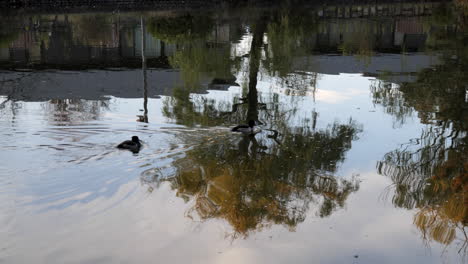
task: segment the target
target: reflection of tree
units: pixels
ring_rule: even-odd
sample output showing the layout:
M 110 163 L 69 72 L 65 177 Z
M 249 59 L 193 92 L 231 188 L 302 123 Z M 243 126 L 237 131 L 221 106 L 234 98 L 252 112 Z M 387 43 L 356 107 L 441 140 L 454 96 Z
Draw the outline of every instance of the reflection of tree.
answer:
M 65 21 L 60 21 L 56 15 L 53 21 L 51 27 L 51 34 L 49 40 L 49 45 L 46 54 L 40 54 L 52 61 L 63 62 L 71 56 L 71 49 L 73 45 L 73 33 L 70 21 L 66 19 Z M 41 47 L 42 49 L 46 47 Z
M 352 31 L 342 36 L 342 42 L 338 49 L 345 55 L 354 55 L 363 60 L 370 60 L 374 54 L 374 50 L 376 47 L 376 38 L 378 34 L 377 30 L 381 27 L 378 22 L 360 21 L 356 21 L 353 28 L 359 29 L 353 33 Z
M 169 43 L 183 44 L 185 42 L 190 42 L 197 39 L 203 39 L 210 33 L 213 28 L 214 22 L 210 15 L 195 15 L 187 14 L 182 16 L 170 17 L 155 17 L 150 20 L 148 24 L 148 31 L 157 38 Z
M 243 101 L 250 109 L 247 114 L 247 119 L 258 119 L 258 115 L 252 110 L 257 109 L 257 90 L 255 89 L 259 72 L 262 65 L 270 72 L 274 74 L 279 74 L 283 84 L 287 83 L 294 86 L 294 90 L 302 90 L 296 84 L 300 83 L 306 86 L 315 86 L 316 76 L 303 78 L 304 74 L 292 75 L 286 75 L 292 68 L 292 57 L 305 54 L 305 47 L 308 43 L 307 38 L 307 30 L 313 29 L 314 23 L 313 19 L 305 19 L 300 15 L 287 12 L 285 14 L 277 15 L 278 21 L 266 15 L 252 19 L 250 29 L 252 33 L 252 44 L 250 48 L 248 63 L 248 89 Z M 224 80 L 233 85 L 234 81 L 232 70 L 241 68 L 239 64 L 244 58 L 240 57 L 231 57 L 229 45 L 208 43 L 202 37 L 207 35 L 208 31 L 189 25 L 190 30 L 177 29 L 180 24 L 191 24 L 195 17 L 181 17 L 153 19 L 151 32 L 167 41 L 173 41 L 178 43 L 179 47 L 175 54 L 170 58 L 171 65 L 180 69 L 184 82 L 184 87 L 176 88 L 180 90 L 185 89 L 185 91 L 177 91 L 177 95 L 172 103 L 186 106 L 191 103 L 174 102 L 178 99 L 189 99 L 189 92 L 196 92 L 200 89 L 203 78 L 210 77 L 216 80 Z M 264 46 L 264 36 L 267 32 L 268 39 L 267 46 Z M 209 19 L 197 18 L 207 23 Z M 262 59 L 262 51 L 267 55 Z M 170 27 L 176 30 L 170 31 Z M 184 42 L 178 41 L 183 38 Z
M 172 98 L 166 99 L 163 114 L 185 125 L 219 125 L 227 121 L 244 122 L 248 120 L 263 120 L 274 134 L 269 136 L 267 131 L 256 136 L 234 137 L 228 133 L 217 135 L 213 138 L 206 136 L 193 139 L 193 135 L 187 137 L 186 142 L 196 142 L 191 150 L 187 151 L 182 159 L 174 161 L 175 173 L 162 177 L 169 181 L 180 197 L 196 202 L 193 209 L 202 219 L 221 218 L 229 222 L 236 235 L 246 236 L 250 232 L 272 224 L 282 224 L 293 230 L 299 222 L 304 221 L 311 202 L 318 205 L 317 214 L 321 217 L 329 216 L 338 208 L 343 207 L 348 195 L 358 189 L 358 183 L 356 179 L 347 180 L 334 177 L 338 164 L 343 161 L 345 152 L 350 149 L 352 141 L 360 129 L 353 121 L 345 124 L 334 123 L 325 129 L 317 131 L 315 125 L 317 114 L 313 114 L 313 120 L 304 119 L 298 127 L 291 126 L 289 119 L 295 115 L 296 110 L 279 107 L 277 95 L 266 103 L 260 103 L 261 97 L 257 90 L 257 80 L 262 62 L 263 39 L 267 28 L 268 20 L 261 16 L 251 23 L 252 40 L 245 69 L 248 81 L 242 98 L 234 98 L 233 102 L 221 102 L 194 94 L 194 87 L 176 88 Z M 154 179 L 146 171 L 142 176 L 143 181 L 152 184 Z M 188 60 L 189 56 L 183 56 L 185 62 L 193 64 L 193 60 Z
M 351 141 L 358 131 L 356 124 L 352 122 L 345 124 L 334 124 L 325 129 L 318 131 L 304 128 L 282 130 L 279 144 L 268 141 L 268 138 L 244 137 L 219 136 L 214 140 L 207 136 L 199 138 L 195 147 L 187 152 L 184 157 L 172 163 L 176 170 L 175 175 L 165 175 L 179 195 L 187 201 L 192 199 L 196 202 L 193 208 L 202 219 L 219 218 L 227 220 L 233 227 L 236 235 L 246 236 L 251 231 L 273 224 L 282 224 L 291 229 L 304 220 L 311 202 L 318 205 L 317 214 L 321 217 L 329 216 L 338 208 L 342 208 L 349 194 L 359 189 L 356 179 L 348 180 L 332 177 L 338 165 L 344 158 L 344 154 L 351 146 Z M 193 142 L 194 138 L 188 138 L 189 142 Z
M 170 31 L 169 28 L 173 27 L 177 28 L 179 24 L 188 19 L 187 17 L 179 17 L 177 18 L 172 18 L 164 22 L 161 30 L 165 30 L 164 36 L 169 40 L 182 38 L 186 40 L 169 60 L 171 65 L 180 69 L 184 83 L 184 87 L 174 87 L 172 98 L 167 98 L 164 102 L 163 112 L 165 116 L 175 119 L 179 123 L 191 126 L 196 124 L 209 125 L 217 125 L 223 123 L 226 118 L 224 112 L 228 112 L 228 108 L 231 104 L 218 104 L 213 100 L 207 99 L 201 96 L 191 94 L 200 90 L 203 77 L 211 77 L 218 81 L 222 81 L 233 82 L 233 76 L 231 72 L 231 68 L 235 63 L 230 56 L 230 46 L 216 43 L 208 45 L 202 37 L 207 35 L 207 28 L 212 28 L 212 25 L 200 28 L 198 33 L 191 30 L 182 30 Z M 158 30 L 157 23 L 153 21 L 153 31 Z M 201 19 L 206 22 L 211 19 Z
M 404 84 L 399 89 L 401 96 L 391 99 L 400 101 L 394 104 L 403 106 L 416 110 L 422 123 L 427 125 L 420 137 L 400 149 L 387 153 L 382 161 L 378 165 L 379 173 L 390 177 L 395 185 L 395 193 L 392 202 L 397 206 L 410 209 L 417 208 L 418 212 L 415 217 L 415 223 L 422 233 L 424 238 L 436 241 L 448 245 L 456 239 L 456 230 L 463 234 L 461 238 L 464 242 L 460 250 L 467 248 L 468 240 L 465 229 L 468 222 L 468 139 L 467 135 L 468 127 L 468 101 L 466 96 L 468 59 L 465 46 L 460 44 L 461 38 L 456 34 L 443 40 L 444 45 L 451 48 L 444 52 L 443 64 L 421 71 L 416 82 Z M 449 36 L 443 32 L 435 32 L 439 36 Z M 452 27 L 446 26 L 443 30 L 452 31 Z M 442 43 L 437 40 L 433 43 Z M 459 34 L 465 34 L 463 30 Z M 385 96 L 382 92 L 379 96 Z
M 173 97 L 165 99 L 163 112 L 166 116 L 174 119 L 179 123 L 190 126 L 197 125 L 219 125 L 227 122 L 231 123 L 246 122 L 250 120 L 268 119 L 273 122 L 271 116 L 282 116 L 275 107 L 275 98 L 271 98 L 271 108 L 267 109 L 265 103 L 261 103 L 257 89 L 257 80 L 262 66 L 274 69 L 281 68 L 287 71 L 286 66 L 279 65 L 282 60 L 270 60 L 276 57 L 270 50 L 269 58 L 262 59 L 262 52 L 268 49 L 264 42 L 264 35 L 268 28 L 283 37 L 274 37 L 268 42 L 270 47 L 274 47 L 292 33 L 284 32 L 290 30 L 296 32 L 292 35 L 304 34 L 305 25 L 298 29 L 290 29 L 291 25 L 286 26 L 287 30 L 280 26 L 267 27 L 269 21 L 267 16 L 261 16 L 251 22 L 250 30 L 252 34 L 252 40 L 248 56 L 230 59 L 229 49 L 224 49 L 225 53 L 219 55 L 225 59 L 220 59 L 204 44 L 197 50 L 201 55 L 197 56 L 193 52 L 193 43 L 185 46 L 170 59 L 172 63 L 179 66 L 186 81 L 191 79 L 190 83 L 198 85 L 190 85 L 186 83 L 184 87 L 175 87 Z M 219 103 L 199 95 L 193 94 L 197 89 L 200 82 L 200 72 L 207 72 L 211 70 L 215 77 L 222 79 L 231 77 L 232 65 L 239 69 L 244 71 L 247 78 L 246 87 L 243 91 L 241 98 L 234 98 L 233 102 L 227 102 Z M 286 75 L 280 78 L 282 85 L 287 85 L 300 93 L 306 93 L 311 85 L 314 89 L 317 78 L 317 74 L 298 73 L 291 75 Z M 226 63 L 217 64 L 216 61 L 222 61 Z M 243 66 L 235 64 L 242 62 Z M 298 22 L 291 23 L 297 26 Z
M 378 164 L 379 173 L 391 178 L 395 185 L 395 193 L 392 201 L 396 206 L 409 209 L 418 208 L 419 212 L 415 215 L 415 224 L 421 231 L 425 238 L 434 240 L 448 245 L 455 239 L 455 230 L 458 229 L 465 233 L 465 227 L 468 223 L 468 172 L 468 141 L 465 132 L 443 130 L 439 128 L 432 127 L 424 131 L 420 138 L 415 140 L 416 144 L 386 154 L 385 159 Z M 465 235 L 465 243 L 465 247 L 468 239 Z
M 51 115 L 51 121 L 58 124 L 65 123 L 70 124 L 74 124 L 88 121 L 93 120 L 97 120 L 101 115 L 102 111 L 108 108 L 108 100 L 101 100 L 95 101 L 79 99 L 52 99 L 44 105 L 46 112 Z
M 403 100 L 403 94 L 397 85 L 384 81 L 379 80 L 375 80 L 371 86 L 371 91 L 373 99 L 373 103 L 376 104 L 381 105 L 386 113 L 391 115 L 395 117 L 395 123 L 401 125 L 406 122 L 407 118 L 411 117 L 413 113 L 413 109 L 409 106 L 405 100 Z M 384 76 L 380 76 L 381 79 Z
M 267 56 L 265 64 L 269 71 L 274 75 L 276 74 L 281 77 L 285 77 L 289 73 L 290 73 L 293 66 L 293 60 L 299 56 L 306 55 L 306 50 L 311 49 L 311 41 L 307 38 L 315 31 L 316 23 L 314 16 L 308 13 L 298 13 L 290 11 L 278 14 L 276 19 L 271 19 L 267 29 L 268 43 Z
M 184 88 L 189 89 L 193 92 L 200 88 L 203 78 L 209 77 L 220 80 L 228 80 L 232 79 L 231 68 L 233 64 L 230 57 L 230 46 L 218 43 L 207 43 L 206 39 L 216 26 L 210 14 L 202 15 L 185 15 L 174 17 L 155 17 L 150 20 L 148 26 L 148 31 L 156 37 L 160 39 L 164 42 L 177 44 L 178 48 L 174 55 L 169 58 L 170 64 L 174 67 L 180 69 L 182 77 L 184 81 Z
M 232 79 L 231 68 L 232 62 L 229 55 L 230 51 L 228 46 L 208 46 L 201 40 L 197 40 L 192 42 L 181 45 L 180 49 L 176 51 L 174 55 L 169 58 L 169 61 L 172 66 L 180 69 L 185 88 L 191 89 L 193 90 L 200 89 L 203 78 L 211 77 L 218 79 Z
M 200 96 L 190 94 L 196 91 L 197 86 L 187 86 L 174 88 L 173 97 L 166 100 L 164 104 L 163 113 L 168 117 L 174 118 L 180 123 L 187 125 L 193 125 L 197 124 L 208 125 L 218 125 L 224 123 L 226 119 L 236 122 L 250 120 L 258 120 L 258 105 L 257 78 L 261 60 L 261 49 L 263 45 L 263 36 L 266 25 L 264 21 L 261 20 L 253 26 L 253 38 L 249 55 L 248 73 L 249 75 L 248 90 L 247 94 L 242 103 L 231 103 L 217 104 L 214 99 L 213 101 Z M 201 68 L 209 69 L 210 64 L 201 59 L 198 60 L 183 51 L 176 54 L 172 60 L 181 67 L 182 74 L 188 74 L 193 73 L 193 76 L 199 76 Z M 207 47 L 198 50 L 207 56 L 201 56 L 206 60 L 211 60 L 213 54 L 208 56 Z M 231 63 L 228 62 L 222 65 L 229 66 L 225 68 L 224 76 L 231 75 L 230 70 Z M 247 106 L 247 112 L 237 110 L 239 105 Z M 223 55 L 225 56 L 229 60 L 229 53 Z M 198 79 L 191 83 L 199 83 Z M 232 105 L 232 110 L 227 109 Z M 220 77 L 222 74 L 214 75 Z M 218 66 L 217 69 L 224 69 Z M 195 64 L 199 62 L 198 66 Z
M 163 104 L 163 114 L 167 117 L 176 120 L 177 123 L 189 126 L 199 125 L 208 126 L 214 126 L 224 123 L 225 117 L 220 109 L 228 109 L 229 104 L 218 103 L 214 100 L 205 98 L 199 95 L 192 95 L 190 90 L 179 87 L 173 89 L 173 96 L 164 100 Z
M 104 46 L 114 42 L 114 38 L 112 30 L 112 16 L 103 14 L 97 14 L 93 15 L 85 15 L 73 16 L 69 19 L 73 21 L 73 34 L 76 41 L 81 44 L 85 44 L 95 46 Z

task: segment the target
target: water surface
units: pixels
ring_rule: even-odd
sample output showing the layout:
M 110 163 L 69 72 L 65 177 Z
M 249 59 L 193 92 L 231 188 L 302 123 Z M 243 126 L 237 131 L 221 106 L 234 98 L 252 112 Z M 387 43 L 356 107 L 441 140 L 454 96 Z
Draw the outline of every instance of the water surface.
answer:
M 239 7 L 205 11 L 89 12 L 20 12 L 3 16 L 0 22 L 0 179 L 0 263 L 8 263 L 330 263 L 464 263 L 467 251 L 468 129 L 468 92 L 467 11 L 462 2 L 322 6 L 300 9 L 290 8 Z M 262 132 L 250 137 L 231 132 L 229 128 L 255 119 Z M 137 134 L 144 142 L 139 154 L 114 148 L 118 143 Z

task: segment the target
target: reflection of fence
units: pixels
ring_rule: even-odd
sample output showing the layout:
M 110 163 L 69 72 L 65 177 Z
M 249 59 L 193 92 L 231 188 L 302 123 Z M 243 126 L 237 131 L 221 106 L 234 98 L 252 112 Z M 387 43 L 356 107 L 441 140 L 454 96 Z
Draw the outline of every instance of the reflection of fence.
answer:
M 311 1 L 301 0 L 297 0 L 293 2 L 309 5 L 323 6 L 318 9 L 318 15 L 324 17 L 346 18 L 355 17 L 381 16 L 420 15 L 431 14 L 431 9 L 437 4 L 445 0 L 406 1 L 394 0 L 320 0 Z M 275 3 L 280 3 L 284 1 L 264 0 L 173 0 L 1 0 L 0 6 L 23 7 L 51 9 L 83 7 L 101 8 L 138 9 L 145 9 L 149 8 L 156 9 L 167 8 L 165 9 L 192 7 L 201 7 L 212 6 L 221 2 L 232 3 L 244 2 L 245 3 L 253 3 L 265 6 L 269 6 Z
M 385 16 L 413 16 L 430 15 L 435 6 L 439 5 L 442 1 L 416 1 L 418 2 L 405 1 L 344 1 L 343 4 L 333 4 L 332 0 L 332 4 L 326 5 L 317 9 L 317 14 L 319 17 L 330 18 L 349 18 L 362 17 Z
M 209 3 L 216 2 L 213 0 L 191 0 L 187 1 L 181 0 L 2 0 L 0 2 L 0 6 L 39 8 L 49 9 L 58 8 L 90 7 L 95 8 L 113 8 L 117 7 L 121 9 L 141 9 L 150 7 L 155 8 L 173 8 L 205 6 Z

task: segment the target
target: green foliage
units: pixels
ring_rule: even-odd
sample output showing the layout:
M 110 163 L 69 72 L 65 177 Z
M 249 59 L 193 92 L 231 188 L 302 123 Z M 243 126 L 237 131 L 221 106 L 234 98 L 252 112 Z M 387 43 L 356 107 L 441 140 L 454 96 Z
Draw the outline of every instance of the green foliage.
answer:
M 231 70 L 233 62 L 230 57 L 230 52 L 229 47 L 222 46 L 216 47 L 209 47 L 202 41 L 193 41 L 195 42 L 187 43 L 184 45 L 169 58 L 169 61 L 172 66 L 180 69 L 182 76 L 186 88 L 193 90 L 199 89 L 202 82 L 202 78 L 205 76 L 222 79 L 227 79 L 232 78 Z
M 303 14 L 287 13 L 279 15 L 278 19 L 272 20 L 268 25 L 267 29 L 268 45 L 267 56 L 265 64 L 268 70 L 273 74 L 277 74 L 281 77 L 285 76 L 291 71 L 294 57 L 305 55 L 309 46 L 308 36 L 312 35 L 312 34 L 316 28 L 316 22 L 312 14 Z
M 178 124 L 182 124 L 189 127 L 198 125 L 207 126 L 216 126 L 225 123 L 225 117 L 222 112 L 217 109 L 230 107 L 228 105 L 224 105 L 217 104 L 215 100 L 207 99 L 199 95 L 193 95 L 192 97 L 190 89 L 180 87 L 176 87 L 173 92 L 173 96 L 163 101 L 163 112 L 164 116 L 175 120 Z

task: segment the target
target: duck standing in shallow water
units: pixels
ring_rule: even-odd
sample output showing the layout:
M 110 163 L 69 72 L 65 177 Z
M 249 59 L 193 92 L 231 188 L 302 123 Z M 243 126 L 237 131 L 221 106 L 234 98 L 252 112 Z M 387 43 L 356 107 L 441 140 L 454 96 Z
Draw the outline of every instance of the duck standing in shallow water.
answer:
M 256 133 L 260 132 L 260 129 L 256 129 L 255 126 L 255 121 L 253 120 L 249 120 L 248 125 L 239 125 L 231 129 L 231 131 L 235 132 L 239 132 L 245 134 L 251 135 L 255 135 Z
M 117 146 L 117 148 L 122 149 L 127 149 L 133 152 L 133 153 L 137 153 L 139 152 L 142 145 L 138 137 L 133 135 L 132 140 L 127 140 L 121 143 Z

